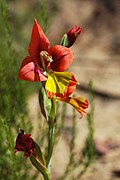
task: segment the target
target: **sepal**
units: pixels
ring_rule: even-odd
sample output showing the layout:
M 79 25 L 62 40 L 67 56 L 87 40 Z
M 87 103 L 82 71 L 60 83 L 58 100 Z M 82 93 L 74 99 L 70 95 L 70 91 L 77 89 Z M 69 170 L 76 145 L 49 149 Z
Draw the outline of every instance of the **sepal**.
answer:
M 67 34 L 64 34 L 64 35 L 61 40 L 60 45 L 67 47 L 68 47 L 68 39 Z

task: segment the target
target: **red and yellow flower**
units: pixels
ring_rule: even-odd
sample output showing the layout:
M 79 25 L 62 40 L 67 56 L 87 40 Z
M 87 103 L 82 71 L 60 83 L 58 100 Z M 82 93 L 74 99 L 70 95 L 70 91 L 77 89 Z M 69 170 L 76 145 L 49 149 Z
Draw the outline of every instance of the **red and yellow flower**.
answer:
M 35 18 L 34 22 L 34 25 L 32 31 L 31 40 L 28 48 L 29 56 L 25 57 L 23 61 L 18 74 L 18 78 L 21 80 L 25 80 L 35 82 L 41 82 L 46 81 L 45 86 L 46 91 L 49 98 L 52 98 L 53 95 L 59 96 L 63 95 L 68 96 L 75 90 L 77 82 L 72 72 L 65 72 L 65 71 L 70 65 L 73 61 L 74 56 L 73 55 L 72 51 L 68 48 L 60 45 L 55 45 L 51 47 L 50 48 L 50 43 Z

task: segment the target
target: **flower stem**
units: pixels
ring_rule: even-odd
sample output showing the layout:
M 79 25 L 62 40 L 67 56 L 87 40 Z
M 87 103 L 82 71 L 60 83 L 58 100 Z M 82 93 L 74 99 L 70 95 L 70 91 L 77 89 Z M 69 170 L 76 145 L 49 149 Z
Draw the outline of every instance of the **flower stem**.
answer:
M 54 141 L 55 127 L 54 125 L 52 126 L 49 125 L 48 139 L 48 153 L 46 161 L 46 165 L 48 169 L 49 173 L 51 169 L 51 158 L 53 150 Z

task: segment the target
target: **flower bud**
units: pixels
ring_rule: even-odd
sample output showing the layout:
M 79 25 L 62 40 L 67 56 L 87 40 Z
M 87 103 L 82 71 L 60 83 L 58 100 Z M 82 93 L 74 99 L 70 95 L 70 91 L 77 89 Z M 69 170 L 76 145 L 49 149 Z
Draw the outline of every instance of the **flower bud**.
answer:
M 82 27 L 79 27 L 75 25 L 73 28 L 72 28 L 65 34 L 64 35 L 61 41 L 61 45 L 65 46 L 66 47 L 71 47 L 74 43 L 81 32 L 82 31 Z
M 16 140 L 16 144 L 14 150 L 15 152 L 19 151 L 23 151 L 25 156 L 29 157 L 31 155 L 35 152 L 35 144 L 34 140 L 30 137 L 32 135 L 30 134 L 24 134 L 24 131 L 20 129 L 20 131 L 18 135 Z

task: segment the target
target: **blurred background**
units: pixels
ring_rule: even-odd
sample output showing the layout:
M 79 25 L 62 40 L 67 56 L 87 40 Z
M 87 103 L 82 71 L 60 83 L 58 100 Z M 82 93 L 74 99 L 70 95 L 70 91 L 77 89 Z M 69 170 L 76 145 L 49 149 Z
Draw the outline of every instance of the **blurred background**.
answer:
M 73 72 L 80 83 L 76 90 L 75 95 L 87 98 L 91 103 L 91 96 L 88 83 L 92 82 L 92 104 L 88 109 L 88 113 L 93 104 L 92 115 L 92 126 L 94 133 L 91 138 L 95 149 L 95 155 L 89 167 L 82 177 L 80 174 L 82 167 L 74 164 L 71 171 L 67 166 L 70 161 L 71 152 L 69 148 L 74 149 L 74 161 L 77 161 L 78 157 L 82 157 L 81 153 L 86 142 L 90 129 L 87 117 L 80 118 L 78 113 L 76 113 L 76 120 L 74 125 L 73 117 L 74 111 L 68 106 L 64 107 L 67 113 L 61 107 L 58 116 L 58 128 L 56 144 L 53 155 L 52 172 L 53 180 L 63 179 L 68 180 L 80 180 L 78 179 L 86 180 L 91 178 L 94 180 L 115 180 L 120 179 L 120 113 L 119 109 L 120 105 L 120 49 L 119 51 L 120 43 L 120 26 L 119 19 L 120 5 L 119 0 L 62 0 L 20 0 L 1 0 L 0 3 L 0 156 L 0 180 L 29 179 L 42 179 L 42 178 L 22 153 L 15 155 L 13 150 L 19 127 L 25 130 L 26 133 L 31 133 L 33 138 L 45 148 L 46 140 L 44 140 L 46 135 L 46 123 L 40 113 L 38 98 L 39 87 L 39 83 L 31 83 L 17 80 L 17 75 L 22 61 L 28 53 L 27 49 L 30 41 L 32 27 L 34 22 L 35 17 L 50 41 L 52 45 L 59 44 L 64 33 L 65 33 L 75 25 L 82 26 L 83 30 L 75 43 L 71 48 L 74 54 L 75 60 L 68 70 Z M 70 143 L 73 137 L 74 144 Z M 73 131 L 75 129 L 75 135 Z

